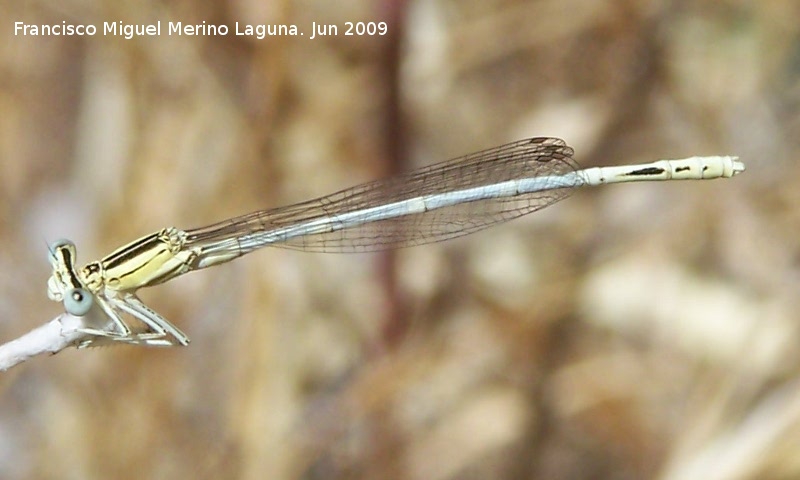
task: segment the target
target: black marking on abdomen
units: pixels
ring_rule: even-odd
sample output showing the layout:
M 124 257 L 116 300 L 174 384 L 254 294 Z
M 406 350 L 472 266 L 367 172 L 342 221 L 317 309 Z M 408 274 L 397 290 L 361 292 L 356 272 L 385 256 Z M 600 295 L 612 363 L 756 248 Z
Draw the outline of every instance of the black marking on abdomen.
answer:
M 685 171 L 687 171 L 691 170 L 691 167 L 687 166 L 683 167 L 679 167 L 675 169 L 675 172 L 678 173 Z
M 624 175 L 627 176 L 633 176 L 654 175 L 659 175 L 665 172 L 664 168 L 654 167 L 649 167 L 630 172 Z

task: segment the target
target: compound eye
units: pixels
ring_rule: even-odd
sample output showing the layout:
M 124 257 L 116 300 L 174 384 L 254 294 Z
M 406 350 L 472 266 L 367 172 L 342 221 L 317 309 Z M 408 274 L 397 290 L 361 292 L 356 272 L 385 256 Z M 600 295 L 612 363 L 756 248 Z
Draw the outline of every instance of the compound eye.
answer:
M 47 246 L 50 253 L 50 260 L 54 267 L 62 264 L 65 257 L 69 258 L 70 263 L 75 261 L 76 255 L 76 249 L 74 243 L 65 239 L 59 239 Z
M 74 243 L 67 239 L 63 239 L 63 238 L 55 241 L 50 244 L 49 247 L 51 251 L 55 251 L 57 249 L 61 247 L 67 246 L 71 246 L 74 247 Z
M 93 299 L 89 292 L 81 288 L 67 290 L 64 294 L 63 303 L 66 311 L 70 314 L 76 316 L 83 316 L 87 314 L 93 305 Z

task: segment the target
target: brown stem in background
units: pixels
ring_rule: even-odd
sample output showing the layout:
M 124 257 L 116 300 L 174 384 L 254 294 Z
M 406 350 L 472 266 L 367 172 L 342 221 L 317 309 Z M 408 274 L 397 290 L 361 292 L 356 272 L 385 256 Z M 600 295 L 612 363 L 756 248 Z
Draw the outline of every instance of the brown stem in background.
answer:
M 402 109 L 402 99 L 400 74 L 407 5 L 407 0 L 387 0 L 381 4 L 382 18 L 390 25 L 380 66 L 387 89 L 386 94 L 384 126 L 385 175 L 395 175 L 404 171 L 407 163 L 407 134 Z M 379 260 L 379 277 L 383 285 L 387 302 L 386 316 L 381 341 L 383 349 L 391 349 L 401 342 L 408 330 L 408 313 L 404 299 L 397 282 L 396 255 L 394 251 L 388 251 L 381 254 Z

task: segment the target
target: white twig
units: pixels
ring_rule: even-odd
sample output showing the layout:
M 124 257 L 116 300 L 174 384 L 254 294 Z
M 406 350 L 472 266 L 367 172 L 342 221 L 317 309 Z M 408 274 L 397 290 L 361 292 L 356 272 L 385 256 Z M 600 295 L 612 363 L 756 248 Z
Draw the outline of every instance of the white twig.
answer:
M 83 318 L 74 316 L 67 313 L 63 313 L 49 322 L 29 332 L 18 338 L 0 346 L 0 371 L 4 371 L 37 355 L 44 353 L 54 354 L 70 346 L 75 346 L 82 340 L 88 338 L 87 334 L 78 330 L 85 326 Z

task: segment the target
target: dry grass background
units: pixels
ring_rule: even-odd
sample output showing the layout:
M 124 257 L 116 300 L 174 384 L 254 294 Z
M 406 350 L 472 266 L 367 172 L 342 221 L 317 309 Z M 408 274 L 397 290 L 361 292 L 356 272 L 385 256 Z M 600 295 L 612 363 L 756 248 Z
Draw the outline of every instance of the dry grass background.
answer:
M 501 479 L 542 478 L 784 479 L 800 477 L 799 255 L 800 7 L 796 1 L 450 1 L 212 1 L 1 1 L 0 13 L 0 335 L 5 342 L 57 315 L 61 306 L 46 300 L 46 240 L 73 238 L 85 263 L 161 226 L 194 227 L 264 207 L 304 200 L 367 180 L 528 136 L 551 135 L 567 139 L 583 165 L 629 163 L 704 154 L 739 154 L 749 170 L 733 180 L 696 183 L 625 185 L 585 191 L 536 215 L 456 241 L 376 255 L 322 255 L 273 249 L 142 292 L 145 300 L 193 337 L 184 349 L 102 348 L 36 359 L 0 376 L 0 478 Z M 40 23 L 180 22 L 335 24 L 359 20 L 388 21 L 391 35 L 380 37 L 221 37 L 95 38 L 13 36 L 13 21 Z

